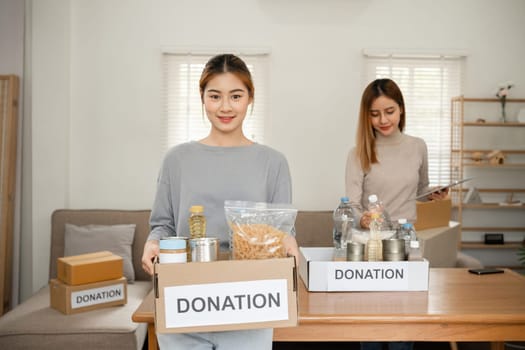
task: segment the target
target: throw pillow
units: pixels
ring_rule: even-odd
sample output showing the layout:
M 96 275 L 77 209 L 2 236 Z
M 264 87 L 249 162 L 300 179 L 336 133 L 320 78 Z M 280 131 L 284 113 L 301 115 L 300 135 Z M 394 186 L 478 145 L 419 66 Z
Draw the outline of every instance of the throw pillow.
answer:
M 96 252 L 98 251 L 107 250 L 123 258 L 123 273 L 130 284 L 135 280 L 135 275 L 132 260 L 132 247 L 136 225 L 134 224 L 108 225 L 94 225 L 78 226 L 71 224 L 65 224 L 65 248 L 64 255 L 68 256 Z

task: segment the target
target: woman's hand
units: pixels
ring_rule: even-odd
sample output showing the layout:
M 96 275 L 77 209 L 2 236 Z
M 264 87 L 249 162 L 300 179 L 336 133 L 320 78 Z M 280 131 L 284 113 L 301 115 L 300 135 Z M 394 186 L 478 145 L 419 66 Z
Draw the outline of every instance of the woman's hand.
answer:
M 428 195 L 427 199 L 431 201 L 434 200 L 442 200 L 447 198 L 449 192 L 449 188 L 448 187 L 442 190 L 437 190 Z
M 371 220 L 371 213 L 367 211 L 364 211 L 362 215 L 360 220 L 360 224 L 361 228 L 368 229 L 369 229 L 370 224 Z
M 160 254 L 159 241 L 157 240 L 149 240 L 145 242 L 142 259 L 142 266 L 143 268 L 148 274 L 153 275 L 154 271 L 153 266 L 153 259 Z
M 296 239 L 292 236 L 290 235 L 286 235 L 283 240 L 283 243 L 287 256 L 291 256 L 291 255 L 295 256 L 297 265 L 299 262 L 299 251 Z

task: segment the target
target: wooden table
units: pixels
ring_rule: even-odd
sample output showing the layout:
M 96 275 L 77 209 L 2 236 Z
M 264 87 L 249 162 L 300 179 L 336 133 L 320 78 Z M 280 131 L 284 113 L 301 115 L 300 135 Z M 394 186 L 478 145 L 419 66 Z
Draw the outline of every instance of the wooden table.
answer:
M 379 292 L 311 293 L 307 291 L 301 280 L 298 284 L 299 314 L 299 325 L 295 327 L 274 329 L 274 341 L 368 341 L 372 340 L 385 341 L 482 341 L 492 342 L 492 349 L 504 349 L 504 341 L 525 341 L 525 277 L 507 269 L 505 273 L 479 276 L 468 273 L 467 269 L 453 268 L 430 268 L 429 292 Z M 157 349 L 154 322 L 153 293 L 150 293 L 132 316 L 132 321 L 148 323 L 149 349 Z

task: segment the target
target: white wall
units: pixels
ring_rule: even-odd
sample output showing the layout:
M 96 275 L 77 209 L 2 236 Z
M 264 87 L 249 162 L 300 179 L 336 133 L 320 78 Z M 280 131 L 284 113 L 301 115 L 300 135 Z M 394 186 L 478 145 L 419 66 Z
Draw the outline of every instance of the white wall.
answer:
M 22 277 L 21 298 L 24 299 L 47 283 L 49 275 L 50 217 L 53 210 L 69 206 L 70 191 L 69 186 L 70 178 L 69 167 L 70 157 L 75 156 L 69 152 L 70 145 L 70 132 L 69 127 L 72 117 L 70 113 L 70 93 L 71 89 L 70 68 L 70 3 L 65 0 L 32 1 L 29 11 L 33 14 L 31 22 L 27 29 L 31 39 L 31 58 L 28 69 L 31 73 L 31 84 L 29 96 L 31 108 L 31 125 L 23 126 L 31 129 L 31 137 L 23 141 L 30 143 L 31 169 L 24 168 L 24 172 L 31 171 L 31 181 L 24 184 L 23 192 L 32 188 L 30 203 L 23 203 L 23 228 L 32 226 L 30 251 L 27 246 L 22 248 Z M 24 261 L 27 256 L 32 257 L 31 270 Z
M 512 96 L 525 96 L 525 71 L 522 66 L 525 55 L 525 2 L 521 0 L 443 0 L 438 2 L 427 0 L 291 0 L 287 1 L 269 0 L 178 1 L 112 0 L 49 0 L 32 2 L 32 51 L 33 211 L 32 217 L 23 218 L 33 223 L 34 248 L 32 269 L 21 272 L 33 275 L 33 286 L 26 286 L 26 294 L 47 283 L 51 211 L 60 207 L 81 208 L 147 208 L 151 206 L 160 159 L 161 81 L 160 50 L 163 46 L 201 48 L 269 48 L 271 52 L 271 123 L 267 143 L 283 152 L 288 158 L 293 178 L 294 204 L 300 209 L 332 209 L 344 191 L 344 166 L 347 151 L 353 146 L 358 103 L 364 83 L 361 78 L 363 62 L 361 52 L 363 48 L 421 49 L 425 51 L 464 50 L 469 53 L 466 68 L 465 94 L 471 96 L 492 96 L 499 82 L 513 80 L 516 84 Z

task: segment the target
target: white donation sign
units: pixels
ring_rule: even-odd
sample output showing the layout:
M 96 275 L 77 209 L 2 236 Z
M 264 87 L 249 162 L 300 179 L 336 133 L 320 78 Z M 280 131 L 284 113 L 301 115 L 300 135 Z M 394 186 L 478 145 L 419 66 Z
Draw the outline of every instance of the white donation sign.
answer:
M 286 279 L 273 279 L 269 280 L 260 280 L 175 286 L 165 287 L 165 308 L 166 328 L 172 328 L 246 323 L 263 322 L 288 319 L 288 296 Z

